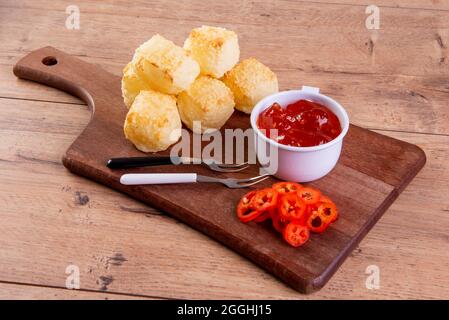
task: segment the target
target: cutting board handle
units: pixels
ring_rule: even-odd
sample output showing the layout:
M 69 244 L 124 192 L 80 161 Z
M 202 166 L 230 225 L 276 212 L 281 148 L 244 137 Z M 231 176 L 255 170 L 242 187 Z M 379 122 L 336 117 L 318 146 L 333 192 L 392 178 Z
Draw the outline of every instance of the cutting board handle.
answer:
M 13 69 L 14 74 L 20 78 L 30 80 L 56 88 L 78 97 L 88 104 L 92 111 L 95 112 L 95 104 L 92 97 L 96 97 L 99 92 L 107 92 L 116 87 L 117 83 L 112 83 L 113 79 L 109 73 L 99 67 L 92 68 L 92 64 L 83 61 L 52 47 L 48 46 L 34 51 L 30 53 L 17 62 Z

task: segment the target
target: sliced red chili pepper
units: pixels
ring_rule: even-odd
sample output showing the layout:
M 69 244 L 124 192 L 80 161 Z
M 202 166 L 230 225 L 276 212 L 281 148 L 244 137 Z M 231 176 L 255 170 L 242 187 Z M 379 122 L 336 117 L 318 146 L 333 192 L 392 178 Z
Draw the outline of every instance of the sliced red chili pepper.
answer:
M 324 218 L 318 211 L 313 211 L 311 215 L 309 216 L 307 220 L 306 225 L 310 230 L 311 231 L 317 233 L 321 233 L 325 231 L 329 225 L 331 220 L 327 220 L 325 216 Z
M 273 210 L 271 214 L 272 223 L 275 230 L 281 233 L 282 233 L 284 228 L 288 223 L 288 221 L 284 219 L 281 218 L 278 213 L 277 210 Z
M 284 220 L 293 221 L 299 222 L 303 217 L 304 213 L 306 209 L 306 205 L 304 201 L 295 193 L 287 193 L 281 196 L 278 205 L 279 216 Z
M 283 232 L 283 236 L 286 241 L 291 245 L 295 247 L 298 247 L 304 244 L 309 238 L 309 231 L 307 227 L 298 223 L 292 222 L 291 222 L 284 228 Z
M 328 222 L 333 222 L 337 220 L 338 216 L 338 212 L 337 208 L 335 204 L 330 202 L 329 203 L 321 202 L 319 205 L 317 210 L 319 214 L 323 217 L 328 217 L 326 218 L 330 221 Z
M 237 206 L 237 215 L 240 220 L 245 223 L 250 221 L 254 219 L 260 215 L 261 213 L 260 211 L 256 209 L 253 205 L 253 201 L 255 194 L 256 196 L 256 191 L 250 191 L 241 198 Z
M 338 217 L 338 210 L 335 204 L 329 197 L 322 195 L 319 190 L 309 187 L 304 188 L 299 184 L 292 182 L 281 182 L 273 185 L 273 187 L 247 193 L 239 202 L 237 208 L 237 215 L 242 222 L 247 222 L 251 221 L 260 222 L 265 221 L 271 218 L 273 226 L 277 231 L 282 233 L 285 240 L 291 245 L 297 247 L 305 243 L 309 237 L 309 232 L 323 233 L 331 223 L 335 221 Z
M 300 222 L 301 223 L 304 225 L 308 224 L 307 223 L 308 218 L 312 215 L 315 210 L 316 212 L 318 208 L 316 203 L 311 205 L 306 205 L 306 209 Z
M 292 192 L 296 192 L 303 187 L 303 186 L 298 183 L 294 182 L 281 182 L 273 184 L 272 188 L 276 190 L 279 194 L 283 194 Z
M 254 222 L 259 222 L 257 223 L 265 221 L 271 218 L 271 211 L 269 210 L 265 210 L 267 211 L 262 212 L 259 216 L 254 219 Z
M 278 195 L 277 191 L 271 188 L 268 188 L 257 191 L 253 198 L 252 202 L 255 209 L 261 211 L 261 212 L 268 211 L 272 210 L 276 208 L 278 199 Z
M 318 190 L 313 188 L 307 187 L 301 188 L 298 192 L 299 197 L 308 205 L 314 204 L 318 202 L 320 198 L 321 192 Z

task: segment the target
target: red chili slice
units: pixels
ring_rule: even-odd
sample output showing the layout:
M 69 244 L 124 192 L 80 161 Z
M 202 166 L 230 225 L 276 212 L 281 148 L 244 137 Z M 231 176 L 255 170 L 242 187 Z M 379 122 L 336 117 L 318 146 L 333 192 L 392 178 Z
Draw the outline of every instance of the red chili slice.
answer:
M 298 223 L 291 222 L 284 228 L 283 232 L 283 236 L 285 240 L 286 241 L 291 245 L 295 247 L 298 247 L 304 244 L 309 238 L 309 231 L 307 227 Z
M 328 222 L 333 222 L 337 220 L 338 216 L 338 212 L 337 208 L 335 204 L 330 202 L 326 203 L 327 202 L 321 202 L 318 207 L 318 213 L 323 217 L 328 217 L 326 218 L 330 221 Z
M 292 192 L 296 192 L 302 188 L 302 185 L 298 184 L 300 183 L 292 182 L 281 182 L 273 184 L 272 188 L 276 190 L 279 194 L 283 194 Z
M 322 193 L 318 190 L 313 188 L 307 187 L 300 189 L 298 192 L 299 197 L 308 205 L 314 204 L 318 202 L 320 198 L 321 194 Z
M 262 213 L 254 207 L 253 202 L 254 196 L 256 195 L 256 191 L 250 191 L 241 198 L 237 206 L 237 215 L 240 220 L 245 223 L 250 221 L 254 219 Z
M 272 210 L 276 207 L 278 198 L 278 194 L 277 191 L 271 188 L 268 188 L 257 191 L 256 192 L 252 201 L 255 208 L 256 209 L 263 212 L 268 210 L 268 211 Z
M 317 204 L 314 204 L 310 205 L 306 205 L 306 209 L 300 222 L 304 225 L 307 225 L 307 221 L 310 216 L 318 209 Z
M 258 222 L 259 223 L 267 220 L 271 218 L 271 211 L 269 210 L 265 210 L 267 211 L 262 212 L 259 216 L 254 219 L 254 222 Z
M 314 211 L 308 218 L 306 224 L 306 225 L 310 230 L 311 231 L 317 233 L 321 233 L 325 231 L 329 225 L 331 220 L 327 220 L 325 216 L 324 218 L 318 211 Z
M 281 218 L 278 213 L 277 210 L 273 210 L 273 211 L 271 214 L 272 224 L 276 231 L 282 233 L 284 228 L 288 223 L 288 221 L 284 219 Z
M 306 205 L 304 201 L 295 193 L 286 193 L 280 197 L 278 205 L 279 216 L 284 220 L 300 222 L 303 217 L 304 213 L 306 209 Z

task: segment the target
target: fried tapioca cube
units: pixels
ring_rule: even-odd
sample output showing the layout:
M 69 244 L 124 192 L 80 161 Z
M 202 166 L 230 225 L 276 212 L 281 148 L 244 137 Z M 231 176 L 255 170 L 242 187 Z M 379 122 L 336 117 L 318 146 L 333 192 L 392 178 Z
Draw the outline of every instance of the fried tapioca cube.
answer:
M 221 81 L 208 76 L 199 76 L 187 90 L 182 92 L 178 95 L 177 102 L 180 115 L 182 121 L 188 128 L 197 133 L 203 132 L 209 129 L 220 129 L 230 117 L 234 110 L 234 102 L 231 90 Z M 195 120 L 202 128 L 197 128 L 194 124 Z
M 135 98 L 140 92 L 141 90 L 148 89 L 149 85 L 136 73 L 132 65 L 132 63 L 128 63 L 126 67 L 125 67 L 123 71 L 123 75 L 121 83 L 122 96 L 124 100 L 124 102 L 128 109 L 130 108 Z
M 165 150 L 171 145 L 178 141 L 181 135 L 181 122 L 176 104 L 176 97 L 151 90 L 143 90 L 138 94 L 130 108 L 126 117 L 124 125 L 124 131 L 125 137 L 133 143 L 136 148 L 144 152 L 156 152 Z
M 168 94 L 176 94 L 188 88 L 199 74 L 200 70 L 198 63 L 193 59 L 187 55 L 184 49 L 176 45 L 171 41 L 159 35 L 156 35 L 136 49 L 132 62 L 134 69 L 140 77 L 148 83 L 151 89 Z
M 184 44 L 184 48 L 192 58 L 193 58 L 200 64 L 201 74 L 218 78 L 222 77 L 224 73 L 230 70 L 239 60 L 240 53 L 237 34 L 235 32 L 219 27 L 201 26 L 203 27 L 193 29 Z
M 234 99 L 236 104 L 235 108 L 246 113 L 250 113 L 257 102 L 269 95 L 278 92 L 278 81 L 276 75 L 266 66 L 254 58 L 250 58 L 240 62 L 231 70 L 226 73 L 222 79 L 225 84 L 230 88 L 234 95 Z

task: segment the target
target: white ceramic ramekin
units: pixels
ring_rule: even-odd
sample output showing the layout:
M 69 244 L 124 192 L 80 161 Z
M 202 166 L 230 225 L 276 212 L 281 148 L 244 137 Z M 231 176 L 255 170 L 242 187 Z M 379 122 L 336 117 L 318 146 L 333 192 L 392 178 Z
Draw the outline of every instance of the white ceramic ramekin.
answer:
M 277 149 L 277 168 L 273 174 L 277 177 L 283 180 L 302 182 L 308 182 L 321 178 L 330 172 L 335 166 L 339 158 L 341 152 L 343 139 L 349 128 L 349 119 L 345 110 L 339 103 L 325 95 L 319 93 L 319 88 L 303 86 L 301 90 L 292 90 L 280 92 L 266 97 L 257 103 L 252 112 L 250 121 L 255 134 L 256 150 L 257 156 L 260 162 L 264 164 L 266 157 L 266 150 L 273 147 Z M 284 107 L 301 99 L 305 99 L 319 103 L 329 108 L 338 118 L 343 131 L 334 140 L 322 145 L 310 147 L 297 147 L 284 145 L 266 137 L 257 127 L 257 121 L 259 114 L 276 102 Z M 271 158 L 270 162 L 276 160 Z

